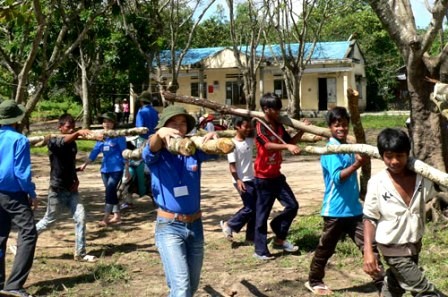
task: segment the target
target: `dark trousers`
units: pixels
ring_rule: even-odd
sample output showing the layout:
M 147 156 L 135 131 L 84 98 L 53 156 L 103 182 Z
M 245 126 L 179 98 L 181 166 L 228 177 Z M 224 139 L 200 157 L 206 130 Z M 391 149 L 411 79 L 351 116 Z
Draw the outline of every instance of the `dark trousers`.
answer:
M 362 215 L 361 216 L 342 218 L 336 218 L 324 217 L 324 224 L 323 231 L 310 266 L 309 278 L 309 282 L 311 286 L 323 284 L 323 279 L 325 275 L 325 268 L 328 261 L 334 253 L 337 243 L 346 233 L 363 253 L 364 241 L 364 231 Z M 376 286 L 379 290 L 382 285 L 383 276 L 381 273 L 381 276 L 374 280 Z M 375 244 L 374 246 L 374 253 L 381 268 L 382 266 L 379 254 Z
M 270 253 L 267 246 L 267 221 L 276 198 L 284 207 L 283 211 L 272 220 L 270 224 L 272 230 L 278 239 L 285 240 L 287 236 L 290 226 L 298 211 L 299 205 L 291 189 L 287 183 L 284 175 L 280 175 L 279 177 L 266 179 L 256 178 L 254 181 L 257 193 L 255 235 L 254 241 L 255 247 L 255 252 L 259 255 L 269 255 Z
M 33 214 L 28 201 L 27 195 L 22 192 L 15 193 L 7 192 L 0 192 L 0 289 L 9 290 L 18 290 L 22 289 L 26 281 L 32 266 L 37 238 L 37 232 L 35 227 Z M 10 233 L 12 224 L 16 225 L 19 230 L 17 244 L 17 252 L 11 272 L 7 281 L 5 283 L 5 257 L 7 245 L 7 241 Z
M 436 297 L 441 296 L 435 286 L 429 282 L 422 271 L 418 266 L 418 262 L 419 258 L 417 254 L 413 256 L 391 257 L 384 256 L 385 260 L 389 267 L 386 272 L 386 277 L 382 291 L 382 295 L 385 297 L 402 297 L 407 290 L 414 296 Z
M 246 188 L 246 192 L 240 192 L 240 196 L 243 202 L 243 207 L 228 220 L 227 224 L 233 231 L 238 232 L 247 224 L 246 231 L 246 240 L 250 241 L 254 241 L 255 224 L 256 206 L 257 195 L 253 181 L 248 181 L 243 183 Z

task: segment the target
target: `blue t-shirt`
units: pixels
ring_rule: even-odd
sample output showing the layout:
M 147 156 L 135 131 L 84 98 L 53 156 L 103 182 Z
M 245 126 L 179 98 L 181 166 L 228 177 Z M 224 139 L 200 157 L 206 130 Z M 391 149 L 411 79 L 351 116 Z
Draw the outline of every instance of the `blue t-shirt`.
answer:
M 103 154 L 103 158 L 101 166 L 101 173 L 107 173 L 123 171 L 124 169 L 125 160 L 122 156 L 122 152 L 126 149 L 126 138 L 122 136 L 122 137 L 111 138 L 107 138 L 103 141 L 97 141 L 94 147 L 89 156 L 90 161 L 94 161 L 101 152 Z
M 142 138 L 148 139 L 149 135 L 151 135 L 155 133 L 155 128 L 157 125 L 159 118 L 157 110 L 156 110 L 150 105 L 145 105 L 141 107 L 137 113 L 136 118 L 136 127 L 144 127 L 148 128 L 148 133 L 140 136 L 144 137 Z
M 171 153 L 164 148 L 155 153 L 151 152 L 148 143 L 143 150 L 142 157 L 149 168 L 151 173 L 151 180 L 152 192 L 158 206 L 162 209 L 170 212 L 182 214 L 194 214 L 200 210 L 200 191 L 201 163 L 206 160 L 214 158 L 214 155 L 208 155 L 201 151 L 197 150 L 195 154 L 191 156 L 176 155 Z
M 16 131 L 11 125 L 5 125 L 0 128 L 0 191 L 11 192 L 24 192 L 34 199 L 36 197 L 35 186 L 32 181 L 31 168 L 30 145 L 28 139 L 24 136 Z
M 321 156 L 321 162 L 325 186 L 324 198 L 322 206 L 321 215 L 327 217 L 350 217 L 362 215 L 362 206 L 359 200 L 359 187 L 356 173 L 351 174 L 348 178 L 342 181 L 340 175 L 342 170 L 350 166 L 355 162 L 355 158 L 354 154 L 332 154 Z M 327 145 L 340 145 L 340 141 L 331 137 Z

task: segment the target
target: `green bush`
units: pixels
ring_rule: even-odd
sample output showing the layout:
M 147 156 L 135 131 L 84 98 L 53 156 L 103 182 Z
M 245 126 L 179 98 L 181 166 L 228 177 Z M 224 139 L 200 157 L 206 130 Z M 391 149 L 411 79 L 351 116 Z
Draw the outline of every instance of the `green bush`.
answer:
M 82 108 L 81 104 L 69 97 L 65 98 L 60 98 L 49 100 L 43 100 L 39 102 L 34 110 L 31 115 L 32 121 L 44 121 L 56 119 L 61 115 L 65 113 L 69 113 L 76 117 L 82 112 Z

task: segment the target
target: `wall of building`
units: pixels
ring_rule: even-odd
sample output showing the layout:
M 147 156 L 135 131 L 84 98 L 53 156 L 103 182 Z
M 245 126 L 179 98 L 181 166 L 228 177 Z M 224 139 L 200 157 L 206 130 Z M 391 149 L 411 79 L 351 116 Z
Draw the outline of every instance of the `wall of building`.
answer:
M 301 82 L 301 106 L 302 110 L 307 110 L 318 111 L 319 91 L 319 78 L 334 78 L 336 81 L 336 103 L 329 102 L 327 108 L 329 109 L 337 105 L 347 107 L 347 102 L 346 91 L 348 87 L 356 89 L 356 75 L 365 77 L 363 65 L 355 64 L 351 64 L 353 71 L 333 72 L 315 72 L 305 73 Z M 229 104 L 226 100 L 226 81 L 238 81 L 239 70 L 236 68 L 225 68 L 223 69 L 205 69 L 204 72 L 205 77 L 203 81 L 206 85 L 207 99 L 222 104 Z M 183 70 L 178 80 L 180 87 L 177 93 L 182 95 L 191 96 L 191 83 L 199 83 L 199 69 L 189 69 L 188 72 Z M 281 72 L 276 68 L 265 68 L 263 78 L 264 92 L 274 92 L 274 80 L 284 78 L 278 75 Z M 360 109 L 364 111 L 366 99 L 366 84 L 365 79 L 361 80 L 363 97 L 360 101 Z M 190 105 L 185 105 L 188 111 L 196 113 L 200 113 L 201 107 Z M 256 96 L 258 108 L 258 99 L 262 95 L 258 87 Z M 282 103 L 285 108 L 289 105 L 286 98 Z M 335 65 L 334 67 L 338 67 L 347 69 L 347 65 Z M 323 67 L 320 65 L 313 65 L 314 68 Z M 244 104 L 237 107 L 245 108 Z

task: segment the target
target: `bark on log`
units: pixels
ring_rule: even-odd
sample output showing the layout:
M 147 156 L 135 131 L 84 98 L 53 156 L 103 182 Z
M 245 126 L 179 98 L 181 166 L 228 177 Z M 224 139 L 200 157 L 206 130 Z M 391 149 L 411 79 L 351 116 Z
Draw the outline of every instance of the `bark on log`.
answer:
M 167 147 L 168 151 L 174 154 L 178 154 L 186 156 L 190 156 L 194 154 L 197 149 L 201 150 L 209 154 L 227 154 L 234 150 L 234 145 L 233 141 L 229 138 L 225 138 L 211 139 L 203 143 L 203 137 L 199 136 L 193 136 L 189 138 L 171 138 Z M 122 156 L 126 159 L 139 160 L 141 159 L 144 146 L 133 150 L 127 149 L 122 152 Z
M 313 154 L 319 154 L 352 153 L 357 153 L 369 155 L 370 157 L 380 159 L 380 156 L 377 148 L 373 146 L 366 144 L 344 144 L 342 145 L 329 145 L 325 147 L 317 147 L 307 146 L 301 150 Z M 422 161 L 410 157 L 407 166 L 409 169 L 438 184 L 445 187 L 448 187 L 448 174 L 433 167 L 427 164 Z
M 178 95 L 164 90 L 163 95 L 166 100 L 173 102 L 178 102 L 187 104 L 191 104 L 211 109 L 218 112 L 222 114 L 230 114 L 238 116 L 246 117 L 250 118 L 255 117 L 263 119 L 265 114 L 262 112 L 252 111 L 244 109 L 235 108 L 227 105 L 223 105 L 212 101 L 189 96 L 184 96 Z M 331 133 L 329 129 L 316 126 L 312 125 L 307 125 L 300 121 L 290 118 L 286 116 L 280 116 L 279 120 L 282 124 L 307 132 L 327 138 L 331 138 Z M 353 144 L 356 140 L 351 136 L 349 136 L 348 141 Z
M 367 143 L 365 134 L 361 120 L 360 116 L 358 103 L 359 101 L 359 92 L 348 87 L 347 91 L 348 105 L 351 117 L 351 121 L 356 139 L 356 143 Z M 360 182 L 360 200 L 364 201 L 367 190 L 367 183 L 371 176 L 371 161 L 369 160 L 361 167 Z
M 122 136 L 134 136 L 148 133 L 148 129 L 145 127 L 141 127 L 139 128 L 134 128 L 115 130 L 91 130 L 92 133 L 84 137 L 80 137 L 77 139 L 88 140 L 95 140 L 95 141 L 104 139 L 105 137 L 114 138 Z M 47 145 L 49 140 L 56 137 L 66 137 L 62 134 L 48 134 L 50 135 L 28 137 L 31 146 L 40 147 L 38 146 L 43 146 Z
M 199 136 L 194 136 L 190 138 L 194 143 L 197 148 L 209 154 L 227 154 L 234 150 L 235 146 L 231 138 L 225 138 L 211 139 L 205 142 L 203 141 L 203 137 Z
M 303 142 L 314 143 L 323 139 L 325 139 L 321 136 L 305 132 L 302 136 L 299 142 Z M 220 131 L 215 131 L 219 138 L 232 138 L 236 136 L 236 130 L 218 130 Z M 208 132 L 208 131 L 201 129 L 199 129 L 194 136 L 205 136 Z M 290 132 L 289 130 L 288 133 Z
M 184 138 L 178 137 L 176 138 L 171 138 L 168 143 L 167 150 L 174 154 L 180 154 L 185 156 L 189 156 L 193 155 L 196 151 L 196 147 L 194 143 L 191 139 L 187 138 Z

